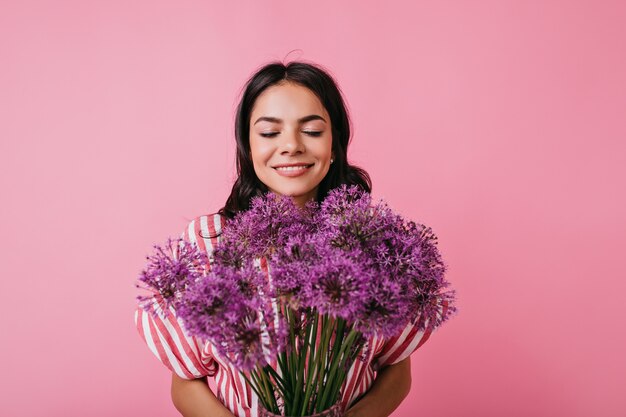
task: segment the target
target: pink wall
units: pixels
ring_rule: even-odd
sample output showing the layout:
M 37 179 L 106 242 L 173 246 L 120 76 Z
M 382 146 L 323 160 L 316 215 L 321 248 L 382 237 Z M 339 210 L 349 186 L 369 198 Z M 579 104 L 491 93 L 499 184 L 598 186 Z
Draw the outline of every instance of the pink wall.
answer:
M 413 356 L 413 392 L 393 416 L 569 416 L 626 416 L 626 336 L 624 330 L 624 280 L 626 139 L 626 8 L 621 1 L 495 1 L 385 2 L 383 7 L 361 1 L 304 2 L 83 1 L 3 1 L 0 14 L 0 149 L 2 288 L 0 416 L 177 416 L 169 398 L 169 374 L 143 345 L 133 326 L 134 281 L 152 244 L 179 233 L 188 219 L 221 208 L 234 177 L 233 114 L 239 89 L 252 70 L 269 60 L 287 56 L 312 60 L 330 67 L 346 93 L 356 128 L 351 158 L 371 172 L 375 193 L 407 216 L 433 226 L 450 269 L 448 277 L 458 290 L 460 315 L 441 329 Z

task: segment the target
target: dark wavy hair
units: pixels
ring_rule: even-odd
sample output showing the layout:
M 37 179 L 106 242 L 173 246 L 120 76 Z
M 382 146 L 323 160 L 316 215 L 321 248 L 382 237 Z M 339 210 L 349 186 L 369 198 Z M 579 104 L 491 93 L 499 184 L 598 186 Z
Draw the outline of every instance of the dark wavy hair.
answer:
M 347 151 L 351 136 L 350 118 L 339 87 L 331 75 L 319 65 L 300 61 L 293 61 L 287 64 L 277 61 L 264 65 L 251 76 L 244 87 L 242 96 L 237 108 L 235 124 L 235 135 L 237 147 L 236 165 L 237 169 L 237 177 L 227 201 L 218 213 L 228 218 L 232 218 L 239 212 L 249 209 L 251 199 L 268 191 L 267 186 L 260 181 L 255 173 L 251 156 L 249 138 L 251 113 L 256 100 L 262 92 L 271 86 L 286 82 L 290 82 L 306 87 L 317 96 L 330 116 L 332 129 L 332 146 L 334 161 L 324 179 L 320 182 L 316 199 L 319 203 L 325 198 L 330 190 L 343 184 L 360 186 L 367 192 L 371 193 L 372 184 L 369 174 L 363 169 L 348 163 Z

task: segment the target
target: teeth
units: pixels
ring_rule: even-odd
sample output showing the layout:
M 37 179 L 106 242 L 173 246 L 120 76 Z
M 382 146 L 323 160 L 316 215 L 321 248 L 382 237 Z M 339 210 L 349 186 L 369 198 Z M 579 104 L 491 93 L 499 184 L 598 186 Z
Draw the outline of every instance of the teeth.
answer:
M 285 171 L 293 171 L 302 170 L 307 168 L 307 166 L 293 166 L 291 167 L 279 167 L 275 168 L 278 170 Z

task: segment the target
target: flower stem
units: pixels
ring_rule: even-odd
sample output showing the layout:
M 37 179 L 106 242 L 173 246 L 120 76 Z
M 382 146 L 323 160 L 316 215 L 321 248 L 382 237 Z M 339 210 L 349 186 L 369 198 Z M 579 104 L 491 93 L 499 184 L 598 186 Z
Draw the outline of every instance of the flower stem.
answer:
M 259 376 L 256 370 L 251 370 L 250 375 L 254 383 L 250 384 L 252 387 L 256 387 L 255 390 L 264 408 L 271 411 L 271 403 L 267 395 L 267 392 L 264 385 L 261 381 Z
M 301 393 L 304 382 L 305 376 L 305 363 L 307 352 L 309 349 L 308 341 L 310 336 L 311 326 L 310 320 L 306 316 L 307 322 L 305 336 L 303 342 L 302 349 L 298 353 L 298 367 L 296 373 L 296 379 L 295 394 L 292 406 L 289 411 L 289 415 L 294 415 L 296 411 L 300 408 L 299 403 L 301 397 Z
M 334 404 L 337 396 L 346 376 L 346 372 L 341 372 L 338 370 L 349 368 L 345 366 L 348 362 L 351 366 L 357 354 L 352 353 L 351 355 L 352 347 L 359 333 L 352 328 L 344 341 L 343 345 L 339 354 L 340 360 L 334 370 L 332 370 L 329 376 L 330 386 L 329 393 L 330 391 L 330 405 Z M 361 350 L 360 349 L 360 346 L 356 353 Z
M 275 413 L 279 413 L 280 412 L 278 407 L 274 393 L 273 385 L 272 385 L 266 372 L 264 371 L 261 373 L 263 382 L 265 384 L 267 392 L 273 408 L 273 412 Z
M 342 345 L 344 333 L 345 320 L 341 318 L 336 318 L 337 325 L 335 337 L 331 354 L 331 360 L 326 371 L 327 376 L 322 395 L 320 400 L 317 405 L 317 412 L 320 412 L 330 407 L 333 404 L 328 404 L 329 400 L 333 400 L 335 399 L 330 397 L 330 393 L 337 367 L 342 352 L 343 352 Z
M 307 377 L 304 400 L 300 409 L 299 415 L 304 416 L 306 411 L 308 407 L 308 403 L 314 388 L 314 384 L 312 384 L 312 380 L 315 373 L 315 369 L 314 365 L 316 359 L 318 359 L 315 355 L 317 343 L 318 314 L 311 314 L 314 316 L 311 334 L 311 340 L 308 348 L 309 354 L 308 362 L 307 367 Z
M 316 388 L 315 396 L 312 402 L 312 407 L 309 414 L 313 414 L 316 407 L 319 403 L 321 391 L 324 386 L 326 373 L 325 371 L 328 366 L 329 354 L 328 350 L 330 339 L 337 322 L 326 314 L 322 318 L 322 339 L 319 348 L 320 349 L 317 356 L 317 367 L 316 371 L 317 375 Z
M 252 389 L 260 400 L 264 407 L 267 409 L 268 407 L 263 395 L 261 393 L 257 388 L 257 384 L 252 382 L 248 376 L 243 372 L 240 372 L 243 377 L 247 383 Z

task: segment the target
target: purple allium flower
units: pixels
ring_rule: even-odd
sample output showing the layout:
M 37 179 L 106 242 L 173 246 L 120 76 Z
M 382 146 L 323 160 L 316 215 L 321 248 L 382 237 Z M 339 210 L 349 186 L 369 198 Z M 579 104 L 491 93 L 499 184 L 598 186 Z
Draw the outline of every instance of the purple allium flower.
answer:
M 277 248 L 283 245 L 286 238 L 291 232 L 306 229 L 311 224 L 312 212 L 312 205 L 308 204 L 302 209 L 295 205 L 291 197 L 269 192 L 261 196 L 251 198 L 251 206 L 249 210 L 240 212 L 226 223 L 223 229 L 223 238 L 231 253 L 237 253 L 243 259 L 264 257 L 270 254 Z
M 385 269 L 391 273 L 394 281 L 401 284 L 410 303 L 409 317 L 412 323 L 418 322 L 418 329 L 423 330 L 426 324 L 434 328 L 447 320 L 456 309 L 453 304 L 455 294 L 454 290 L 444 291 L 450 285 L 444 278 L 446 267 L 437 248 L 437 238 L 430 228 L 412 221 L 402 221 L 390 226 L 368 250 L 377 265 L 386 265 L 385 260 L 390 260 Z M 441 305 L 446 300 L 449 306 L 445 315 L 440 315 Z
M 319 236 L 305 233 L 290 235 L 284 245 L 276 250 L 272 255 L 270 262 L 270 270 L 273 288 L 273 295 L 277 297 L 281 297 L 293 298 L 299 305 L 299 300 L 305 292 L 309 294 L 312 282 L 313 269 L 323 261 L 326 253 L 330 248 L 326 246 L 324 239 Z
M 446 269 L 436 245 L 437 239 L 430 228 L 412 221 L 406 221 L 399 215 L 393 212 L 383 200 L 373 204 L 370 195 L 357 186 L 347 186 L 343 185 L 331 191 L 322 203 L 317 222 L 325 235 L 329 238 L 332 246 L 348 250 L 361 250 L 367 259 L 371 260 L 371 265 L 380 272 L 372 283 L 371 303 L 367 319 L 361 325 L 357 324 L 365 333 L 368 325 L 387 333 L 387 329 L 394 327 L 392 317 L 396 317 L 393 312 L 402 311 L 411 322 L 417 322 L 421 330 L 426 323 L 435 328 L 448 318 L 456 309 L 453 304 L 455 292 L 443 290 L 450 285 L 444 278 Z M 445 301 L 448 305 L 445 316 L 440 314 L 441 305 Z M 378 295 L 373 291 L 381 291 Z
M 246 254 L 246 248 L 243 242 L 237 241 L 224 240 L 223 236 L 219 244 L 214 247 L 212 254 L 215 264 L 231 267 L 237 269 L 241 269 L 249 258 Z
M 348 323 L 352 323 L 362 316 L 364 312 L 369 288 L 376 280 L 375 271 L 365 260 L 355 254 L 351 254 L 334 248 L 327 251 L 324 258 L 310 269 L 310 274 L 308 278 L 311 282 L 306 292 L 301 296 L 305 299 L 300 303 L 307 306 L 314 307 L 322 314 L 327 314 L 345 319 Z
M 238 369 L 249 370 L 258 364 L 265 365 L 283 344 L 284 330 L 275 326 L 275 313 L 271 303 L 265 295 L 266 289 L 265 274 L 250 260 L 240 269 L 214 264 L 208 275 L 188 287 L 182 297 L 178 312 L 187 331 L 191 334 L 211 342 L 214 346 L 218 354 L 230 361 Z
M 367 292 L 364 301 L 365 306 L 362 313 L 354 322 L 354 328 L 368 337 L 379 335 L 385 337 L 390 337 L 395 335 L 405 327 L 409 319 L 410 309 L 410 301 L 404 288 L 400 284 L 389 278 L 389 276 L 379 275 L 375 285 L 368 285 Z
M 454 289 L 444 290 L 451 285 L 444 277 L 447 267 L 443 260 L 437 247 L 437 238 L 431 228 L 412 222 L 407 222 L 407 233 L 416 237 L 412 249 L 412 262 L 406 266 L 406 275 L 411 278 L 414 300 L 414 306 L 422 320 L 426 320 L 431 327 L 436 327 L 449 319 L 456 310 L 454 303 L 456 293 Z M 441 306 L 445 302 L 448 306 L 444 315 L 440 314 Z
M 327 197 L 321 204 L 317 222 L 329 237 L 333 246 L 345 249 L 353 248 L 362 250 L 370 255 L 372 247 L 379 243 L 384 234 L 398 228 L 401 223 L 401 217 L 394 214 L 392 210 L 382 201 L 372 206 L 371 196 L 359 187 L 343 185 L 330 191 Z
M 148 264 L 146 268 L 141 271 L 137 287 L 150 291 L 150 295 L 141 295 L 137 298 L 144 309 L 156 315 L 167 310 L 172 306 L 176 307 L 183 291 L 190 284 L 200 279 L 206 273 L 206 266 L 209 261 L 207 255 L 193 244 L 180 238 L 176 239 L 169 238 L 163 247 L 159 245 L 153 245 L 155 252 L 151 255 L 146 257 Z

